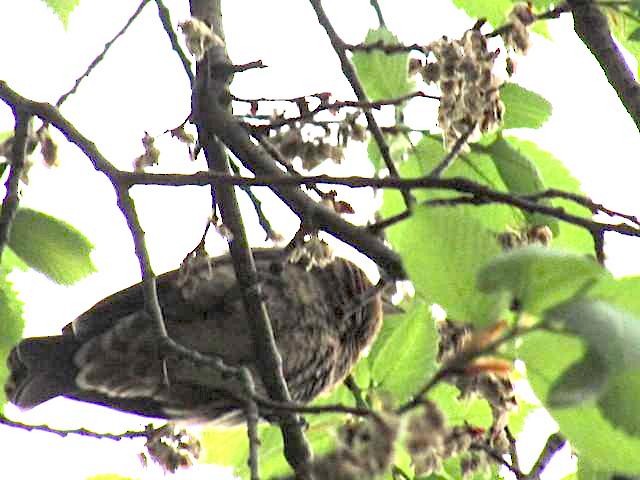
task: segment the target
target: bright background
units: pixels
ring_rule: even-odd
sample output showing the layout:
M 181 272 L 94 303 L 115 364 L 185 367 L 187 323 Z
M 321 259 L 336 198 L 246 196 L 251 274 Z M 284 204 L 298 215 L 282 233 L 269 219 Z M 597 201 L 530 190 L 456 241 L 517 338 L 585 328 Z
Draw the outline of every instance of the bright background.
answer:
M 636 194 L 640 165 L 638 156 L 640 137 L 594 60 L 573 33 L 570 15 L 548 23 L 554 42 L 535 37 L 530 53 L 519 61 L 514 81 L 546 97 L 554 107 L 553 117 L 541 130 L 517 132 L 558 156 L 577 177 L 592 199 L 614 209 L 640 215 Z M 21 203 L 66 220 L 86 234 L 95 245 L 93 259 L 99 271 L 73 287 L 61 287 L 32 271 L 11 276 L 25 304 L 26 336 L 57 334 L 61 327 L 105 296 L 140 280 L 130 235 L 117 207 L 111 185 L 75 147 L 67 145 L 56 131 L 61 167 L 49 170 L 36 161 Z M 189 113 L 190 97 L 187 79 L 159 23 L 153 1 L 61 110 L 118 168 L 130 168 L 134 158 L 143 152 L 140 140 L 146 130 L 155 136 L 180 124 Z M 261 60 L 270 68 L 237 74 L 231 91 L 239 97 L 292 97 L 330 90 L 336 99 L 354 98 L 340 71 L 338 61 L 308 2 L 282 0 L 275 2 L 236 0 L 223 3 L 228 49 L 235 64 Z M 40 0 L 0 1 L 0 78 L 25 97 L 53 103 L 65 92 L 133 12 L 137 2 L 84 0 L 71 15 L 67 31 Z M 106 441 L 73 436 L 63 439 L 47 434 L 0 427 L 0 444 L 5 472 L 19 472 L 22 478 L 82 479 L 94 473 L 118 473 L 137 478 L 159 478 L 158 468 L 143 470 L 135 455 L 141 448 L 141 441 Z M 208 189 L 200 187 L 138 187 L 133 189 L 154 267 L 158 273 L 176 268 L 186 253 L 196 246 L 209 213 Z M 444 0 L 418 1 L 380 1 L 389 27 L 403 42 L 425 44 L 445 34 L 456 38 L 475 22 Z M 147 420 L 58 398 L 27 413 L 8 406 L 7 411 L 15 420 L 61 428 L 85 427 L 97 431 L 118 432 L 143 426 Z M 368 0 L 325 0 L 324 6 L 343 40 L 358 44 L 377 22 Z M 190 162 L 185 146 L 166 135 L 158 138 L 161 166 L 153 171 L 193 172 L 205 168 L 202 162 Z M 607 236 L 608 266 L 618 275 L 640 273 L 640 261 L 629 239 Z M 279 232 L 287 238 L 297 229 L 296 219 L 267 194 L 267 209 Z M 364 151 L 352 149 L 339 173 L 370 174 Z M 188 17 L 188 2 L 168 0 L 174 25 Z M 197 466 L 175 478 L 212 478 L 212 466 Z M 0 104 L 0 133 L 14 127 L 9 107 Z M 431 122 L 435 105 L 423 100 L 412 111 Z M 544 439 L 539 428 L 530 428 L 533 454 Z M 212 235 L 210 252 L 223 251 L 224 241 Z M 253 245 L 263 241 L 263 231 L 253 228 L 249 233 Z M 369 198 L 360 194 L 351 201 L 359 212 Z M 548 426 L 541 416 L 531 424 Z M 254 225 L 250 210 L 247 225 Z

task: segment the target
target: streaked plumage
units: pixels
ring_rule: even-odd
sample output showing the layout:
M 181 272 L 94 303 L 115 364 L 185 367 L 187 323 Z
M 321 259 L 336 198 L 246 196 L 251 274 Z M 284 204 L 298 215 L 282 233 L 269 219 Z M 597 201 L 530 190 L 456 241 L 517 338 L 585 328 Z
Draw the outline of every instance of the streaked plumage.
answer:
M 11 352 L 8 361 L 11 374 L 5 388 L 9 400 L 22 408 L 30 408 L 58 395 L 98 404 L 151 417 L 198 420 L 238 421 L 240 405 L 226 392 L 238 392 L 238 384 L 215 369 L 169 359 L 165 370 L 153 339 L 151 321 L 140 313 L 143 307 L 142 286 L 136 285 L 104 299 L 64 328 L 61 336 L 23 339 Z M 349 261 L 337 258 L 323 268 L 316 266 L 307 271 L 303 265 L 287 262 L 282 249 L 254 250 L 265 300 L 283 362 L 284 373 L 294 400 L 306 402 L 340 382 L 348 373 L 363 351 L 374 339 L 382 320 L 381 297 L 376 294 L 363 301 L 363 293 L 369 291 L 371 284 L 361 270 Z M 242 300 L 229 256 L 197 260 L 190 268 L 169 272 L 158 277 L 158 294 L 169 333 L 177 342 L 203 353 L 219 355 L 228 365 L 247 365 L 255 375 L 258 393 L 265 394 L 255 367 L 255 355 Z

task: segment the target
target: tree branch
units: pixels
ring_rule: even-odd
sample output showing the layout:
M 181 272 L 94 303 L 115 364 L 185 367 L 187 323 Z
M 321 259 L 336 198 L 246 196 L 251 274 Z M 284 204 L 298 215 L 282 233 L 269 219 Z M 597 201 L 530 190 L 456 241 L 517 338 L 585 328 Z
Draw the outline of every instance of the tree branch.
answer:
M 309 0 L 312 6 L 320 24 L 324 28 L 335 51 L 340 61 L 342 70 L 345 76 L 349 82 L 357 98 L 361 102 L 370 102 L 363 87 L 359 80 L 354 67 L 347 56 L 346 50 L 346 45 L 338 35 L 332 25 L 323 8 L 320 0 Z M 381 129 L 371 111 L 365 109 L 364 114 L 367 121 L 369 130 L 372 134 L 375 141 L 379 149 L 383 160 L 391 176 L 398 178 L 399 174 L 391 157 L 389 147 L 385 139 Z M 402 192 L 407 209 L 410 210 L 413 200 L 409 192 Z
M 104 58 L 111 47 L 116 41 L 120 37 L 124 34 L 146 5 L 149 0 L 142 0 L 142 1 L 136 10 L 121 29 L 111 40 L 106 43 L 103 50 L 89 65 L 81 76 L 77 78 L 72 88 L 61 96 L 59 98 L 56 103 L 56 107 L 60 107 L 65 102 L 68 97 L 76 92 L 81 82 L 90 75 L 92 71 Z
M 640 131 L 640 85 L 636 82 L 634 74 L 627 64 L 620 50 L 612 37 L 606 18 L 595 1 L 591 0 L 567 0 L 573 14 L 575 32 L 599 63 L 608 81 L 616 92 L 620 100 Z
M 0 262 L 1 264 L 2 254 L 9 241 L 10 237 L 12 224 L 18 209 L 20 199 L 19 192 L 19 186 L 20 178 L 24 169 L 30 121 L 32 114 L 17 105 L 12 105 L 15 121 L 15 126 L 13 140 L 11 147 L 10 172 L 5 184 L 6 188 L 6 192 L 0 212 Z

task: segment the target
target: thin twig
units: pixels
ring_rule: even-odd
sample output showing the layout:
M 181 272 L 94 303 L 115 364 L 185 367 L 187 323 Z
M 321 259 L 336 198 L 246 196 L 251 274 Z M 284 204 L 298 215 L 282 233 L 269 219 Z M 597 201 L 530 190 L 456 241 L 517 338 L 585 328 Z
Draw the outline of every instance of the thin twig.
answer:
M 24 169 L 27 145 L 29 134 L 29 125 L 32 115 L 31 113 L 23 109 L 18 105 L 12 105 L 15 122 L 13 141 L 11 146 L 10 171 L 5 184 L 6 191 L 0 212 L 0 261 L 3 252 L 9 241 L 10 237 L 12 224 L 17 212 L 20 200 L 19 189 L 20 179 Z
M 181 46 L 178 40 L 178 38 L 173 28 L 169 10 L 164 4 L 162 0 L 154 0 L 158 9 L 158 14 L 163 27 L 169 39 L 172 48 L 178 56 L 185 72 L 189 79 L 190 84 L 193 85 L 194 81 L 194 75 L 193 75 L 191 63 Z
M 309 0 L 312 6 L 320 24 L 325 30 L 336 53 L 340 61 L 343 73 L 349 82 L 357 98 L 361 102 L 368 102 L 369 100 L 352 63 L 347 56 L 345 45 L 333 27 L 322 6 L 321 0 Z M 371 111 L 365 110 L 364 114 L 367 121 L 369 131 L 371 132 L 380 152 L 386 167 L 389 171 L 390 176 L 399 178 L 399 174 L 391 156 L 389 147 L 385 139 L 381 129 Z M 406 208 L 410 210 L 413 202 L 410 192 L 404 191 L 402 193 Z
M 59 107 L 64 103 L 69 96 L 75 93 L 83 80 L 89 76 L 92 71 L 104 58 L 106 54 L 111 47 L 117 40 L 120 37 L 124 34 L 149 1 L 150 0 L 142 0 L 142 1 L 133 14 L 117 34 L 109 41 L 105 45 L 103 50 L 89 65 L 83 74 L 77 78 L 72 88 L 61 96 L 57 101 L 55 105 Z
M 455 143 L 451 149 L 439 163 L 428 175 L 435 178 L 440 177 L 453 162 L 467 142 L 472 132 L 475 130 L 476 125 L 474 122 L 467 130 Z
M 627 63 L 618 45 L 612 36 L 609 27 L 609 23 L 594 0 L 567 0 L 573 15 L 575 32 L 600 65 L 608 81 L 616 92 L 620 100 L 639 130 L 640 130 L 640 85 L 636 80 L 634 72 Z
M 251 480 L 259 480 L 259 450 L 260 442 L 258 434 L 258 427 L 259 417 L 258 408 L 253 397 L 255 394 L 255 385 L 251 373 L 247 367 L 240 368 L 240 376 L 244 386 L 247 396 L 245 400 L 245 412 L 247 428 L 247 432 L 249 443 L 249 454 L 248 463 L 250 470 Z
M 382 28 L 386 28 L 386 23 L 379 4 L 378 0 L 370 0 L 370 3 L 376 14 L 378 21 L 379 27 Z
M 566 444 L 567 440 L 561 433 L 557 432 L 549 436 L 540 454 L 530 472 L 524 478 L 527 480 L 535 480 L 540 478 L 540 476 L 557 452 Z
M 215 193 L 223 224 L 230 230 L 232 237 L 228 244 L 239 288 L 242 295 L 255 351 L 259 375 L 269 396 L 277 401 L 289 402 L 291 398 L 283 372 L 283 365 L 265 303 L 253 256 L 248 242 L 240 209 L 237 200 L 234 187 L 230 185 L 217 185 Z M 197 127 L 199 141 L 203 148 L 210 171 L 229 174 L 229 162 L 224 146 L 220 119 L 230 114 L 230 105 L 221 103 L 229 98 L 228 89 L 232 73 L 226 66 L 231 64 L 224 46 L 211 47 L 203 60 L 197 65 L 193 96 L 193 117 Z M 312 480 L 312 452 L 302 429 L 300 420 L 296 414 L 290 412 L 282 415 L 280 423 L 284 446 L 284 455 L 300 480 Z M 220 0 L 190 0 L 191 15 L 202 19 L 211 25 L 213 32 L 224 40 Z
M 57 429 L 44 425 L 31 425 L 11 420 L 0 413 L 0 424 L 28 431 L 40 431 L 64 437 L 71 435 L 77 435 L 100 439 L 106 439 L 118 441 L 124 439 L 147 437 L 148 435 L 146 431 L 127 431 L 119 434 L 107 433 L 99 433 L 82 428 L 78 429 Z
M 459 353 L 440 368 L 417 392 L 410 400 L 396 408 L 396 413 L 401 415 L 423 404 L 424 396 L 441 381 L 450 376 L 460 373 L 464 373 L 464 368 L 471 360 L 495 351 L 501 345 L 516 338 L 523 336 L 533 331 L 539 330 L 543 327 L 539 324 L 532 327 L 526 328 L 521 328 L 515 327 L 499 338 L 479 350 L 471 350 L 463 351 Z
M 262 203 L 249 186 L 242 186 L 240 187 L 249 198 L 252 204 L 258 218 L 258 222 L 265 232 L 267 240 L 276 240 L 280 236 L 273 228 L 262 207 Z M 230 165 L 234 175 L 239 176 L 240 174 L 240 169 L 235 163 L 231 162 Z

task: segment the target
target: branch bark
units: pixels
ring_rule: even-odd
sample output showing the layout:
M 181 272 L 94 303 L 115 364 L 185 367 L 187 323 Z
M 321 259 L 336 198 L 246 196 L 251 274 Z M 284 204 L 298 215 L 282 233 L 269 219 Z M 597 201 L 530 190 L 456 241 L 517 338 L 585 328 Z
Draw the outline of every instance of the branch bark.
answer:
M 640 85 L 636 82 L 634 73 L 627 64 L 620 50 L 612 37 L 606 18 L 595 1 L 591 0 L 568 0 L 567 2 L 571 8 L 574 20 L 574 29 L 576 33 L 600 65 L 608 81 L 614 89 L 620 100 L 640 131 Z

